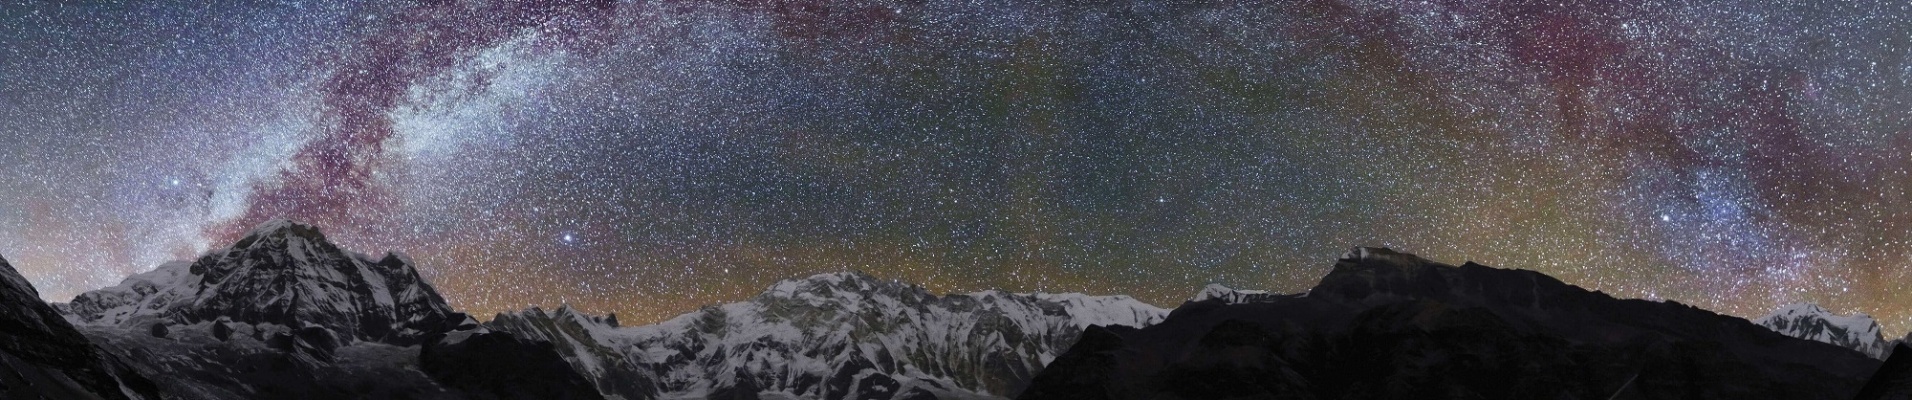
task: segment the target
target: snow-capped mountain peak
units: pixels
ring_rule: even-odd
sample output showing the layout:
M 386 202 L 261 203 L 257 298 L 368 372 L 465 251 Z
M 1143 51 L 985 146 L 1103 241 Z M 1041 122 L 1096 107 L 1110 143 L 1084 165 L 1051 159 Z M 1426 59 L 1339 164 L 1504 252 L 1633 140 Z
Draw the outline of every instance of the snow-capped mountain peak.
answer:
M 921 288 L 893 280 L 885 280 L 860 272 L 832 272 L 813 275 L 805 278 L 784 280 L 773 285 L 759 295 L 758 298 L 782 298 L 799 300 L 814 304 L 826 302 L 837 302 L 852 305 L 870 297 L 879 295 L 895 297 L 901 295 L 906 297 L 921 292 Z
M 1866 314 L 1838 315 L 1815 304 L 1799 303 L 1784 306 L 1753 322 L 1788 336 L 1844 346 L 1876 358 L 1883 358 L 1892 344 L 1885 339 L 1876 320 Z
M 325 237 L 321 231 L 315 226 L 283 218 L 277 218 L 262 223 L 249 230 L 245 238 L 254 239 L 269 237 L 296 237 L 316 241 L 326 241 Z M 236 247 L 246 247 L 247 239 L 242 239 Z
M 151 271 L 135 275 L 116 286 L 84 293 L 64 307 L 74 320 L 90 324 L 125 325 L 188 323 L 226 318 L 237 322 L 295 327 L 310 325 L 324 326 L 344 338 L 408 344 L 426 333 L 463 320 L 420 276 L 407 257 L 391 252 L 379 258 L 339 249 L 317 227 L 283 219 L 277 219 L 259 225 L 229 248 L 208 253 L 193 262 L 169 262 Z

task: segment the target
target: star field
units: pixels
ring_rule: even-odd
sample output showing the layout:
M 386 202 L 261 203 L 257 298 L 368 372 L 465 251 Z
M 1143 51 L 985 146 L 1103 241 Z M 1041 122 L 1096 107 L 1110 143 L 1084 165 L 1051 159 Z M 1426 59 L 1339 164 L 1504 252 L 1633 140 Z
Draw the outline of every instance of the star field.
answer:
M 228 243 L 254 224 L 280 215 L 317 224 L 348 249 L 409 252 L 452 305 L 478 315 L 563 302 L 638 324 L 750 296 L 777 280 L 852 268 L 949 292 L 989 289 L 1129 294 L 1171 308 L 1209 282 L 1294 293 L 1312 285 L 1348 246 L 1387 246 L 1439 260 L 1531 269 L 1620 296 L 1674 300 L 1745 317 L 1801 300 L 1879 317 L 1892 333 L 1912 328 L 1912 198 L 1912 5 L 1903 2 L 1609 1 L 668 1 L 428 1 L 0 2 L 0 251 L 53 302 Z

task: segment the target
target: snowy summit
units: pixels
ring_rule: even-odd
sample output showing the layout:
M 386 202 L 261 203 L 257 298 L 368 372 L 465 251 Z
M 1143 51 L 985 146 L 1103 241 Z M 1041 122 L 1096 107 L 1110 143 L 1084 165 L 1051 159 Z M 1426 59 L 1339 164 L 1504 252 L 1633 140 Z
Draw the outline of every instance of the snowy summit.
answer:
M 1814 304 L 1799 303 L 1785 306 L 1754 322 L 1760 325 L 1792 337 L 1833 344 L 1859 351 L 1871 357 L 1883 359 L 1892 344 L 1882 336 L 1880 325 L 1871 317 L 1865 314 L 1839 315 Z

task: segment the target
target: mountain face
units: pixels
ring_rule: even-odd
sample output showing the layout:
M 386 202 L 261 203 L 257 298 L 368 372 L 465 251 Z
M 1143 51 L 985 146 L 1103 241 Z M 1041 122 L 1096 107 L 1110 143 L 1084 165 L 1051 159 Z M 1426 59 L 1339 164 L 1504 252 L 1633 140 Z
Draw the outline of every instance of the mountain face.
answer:
M 607 319 L 588 316 L 563 307 L 551 312 L 535 309 L 498 315 L 487 327 L 553 343 L 571 364 L 595 381 L 601 390 L 627 398 L 750 398 L 788 396 L 822 399 L 1000 398 L 1020 392 L 1031 377 L 1070 345 L 1089 326 L 1146 326 L 1161 320 L 1166 311 L 1125 296 L 1090 296 L 1078 294 L 1016 294 L 997 292 L 936 296 L 917 286 L 877 279 L 860 273 L 837 273 L 781 282 L 749 301 L 710 307 L 651 326 L 620 328 Z
M 1145 328 L 1091 327 L 1073 347 L 1042 370 L 1019 399 L 1359 399 L 1428 398 L 1532 399 L 1540 398 L 1719 399 L 1763 398 L 1850 399 L 1881 362 L 1835 345 L 1787 337 L 1741 319 L 1670 302 L 1619 299 L 1576 287 L 1533 271 L 1497 269 L 1470 263 L 1456 267 L 1385 249 L 1359 248 L 1347 254 L 1308 294 L 1267 302 L 1234 304 L 1213 300 L 1184 304 L 1162 322 Z
M 1755 320 L 1756 324 L 1788 336 L 1837 345 L 1858 351 L 1874 358 L 1885 359 L 1893 344 L 1884 337 L 1876 320 L 1864 314 L 1838 315 L 1813 304 L 1794 304 L 1783 307 L 1764 317 Z
M 35 288 L 4 259 L 0 259 L 0 398 L 15 399 L 159 399 L 157 387 L 149 380 L 133 372 L 116 358 L 101 352 L 53 308 L 41 300 Z
M 206 254 L 195 261 L 164 264 L 154 270 L 127 278 L 120 285 L 84 293 L 63 308 L 82 323 L 124 326 L 145 326 L 153 324 L 190 324 L 224 318 L 234 322 L 299 328 L 310 325 L 326 328 L 342 339 L 372 341 L 403 345 L 417 343 L 421 336 L 465 319 L 453 311 L 436 291 L 422 281 L 410 260 L 392 252 L 378 259 L 338 249 L 315 227 L 284 220 L 277 220 L 262 224 L 230 248 Z

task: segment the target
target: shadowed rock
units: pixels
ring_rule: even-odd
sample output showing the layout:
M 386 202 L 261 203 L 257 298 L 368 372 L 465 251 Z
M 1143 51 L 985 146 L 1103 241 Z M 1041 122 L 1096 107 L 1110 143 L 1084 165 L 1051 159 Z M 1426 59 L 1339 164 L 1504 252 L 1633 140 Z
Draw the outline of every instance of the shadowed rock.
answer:
M 1903 343 L 1898 343 L 1886 361 L 1872 376 L 1861 389 L 1855 400 L 1907 400 L 1912 399 L 1912 352 L 1907 352 L 1908 346 Z
M 419 367 L 442 385 L 460 390 L 474 399 L 569 399 L 586 400 L 603 398 L 591 383 L 569 366 L 553 349 L 549 342 L 522 340 L 508 333 L 478 330 L 453 332 L 434 336 L 424 344 L 419 356 Z

